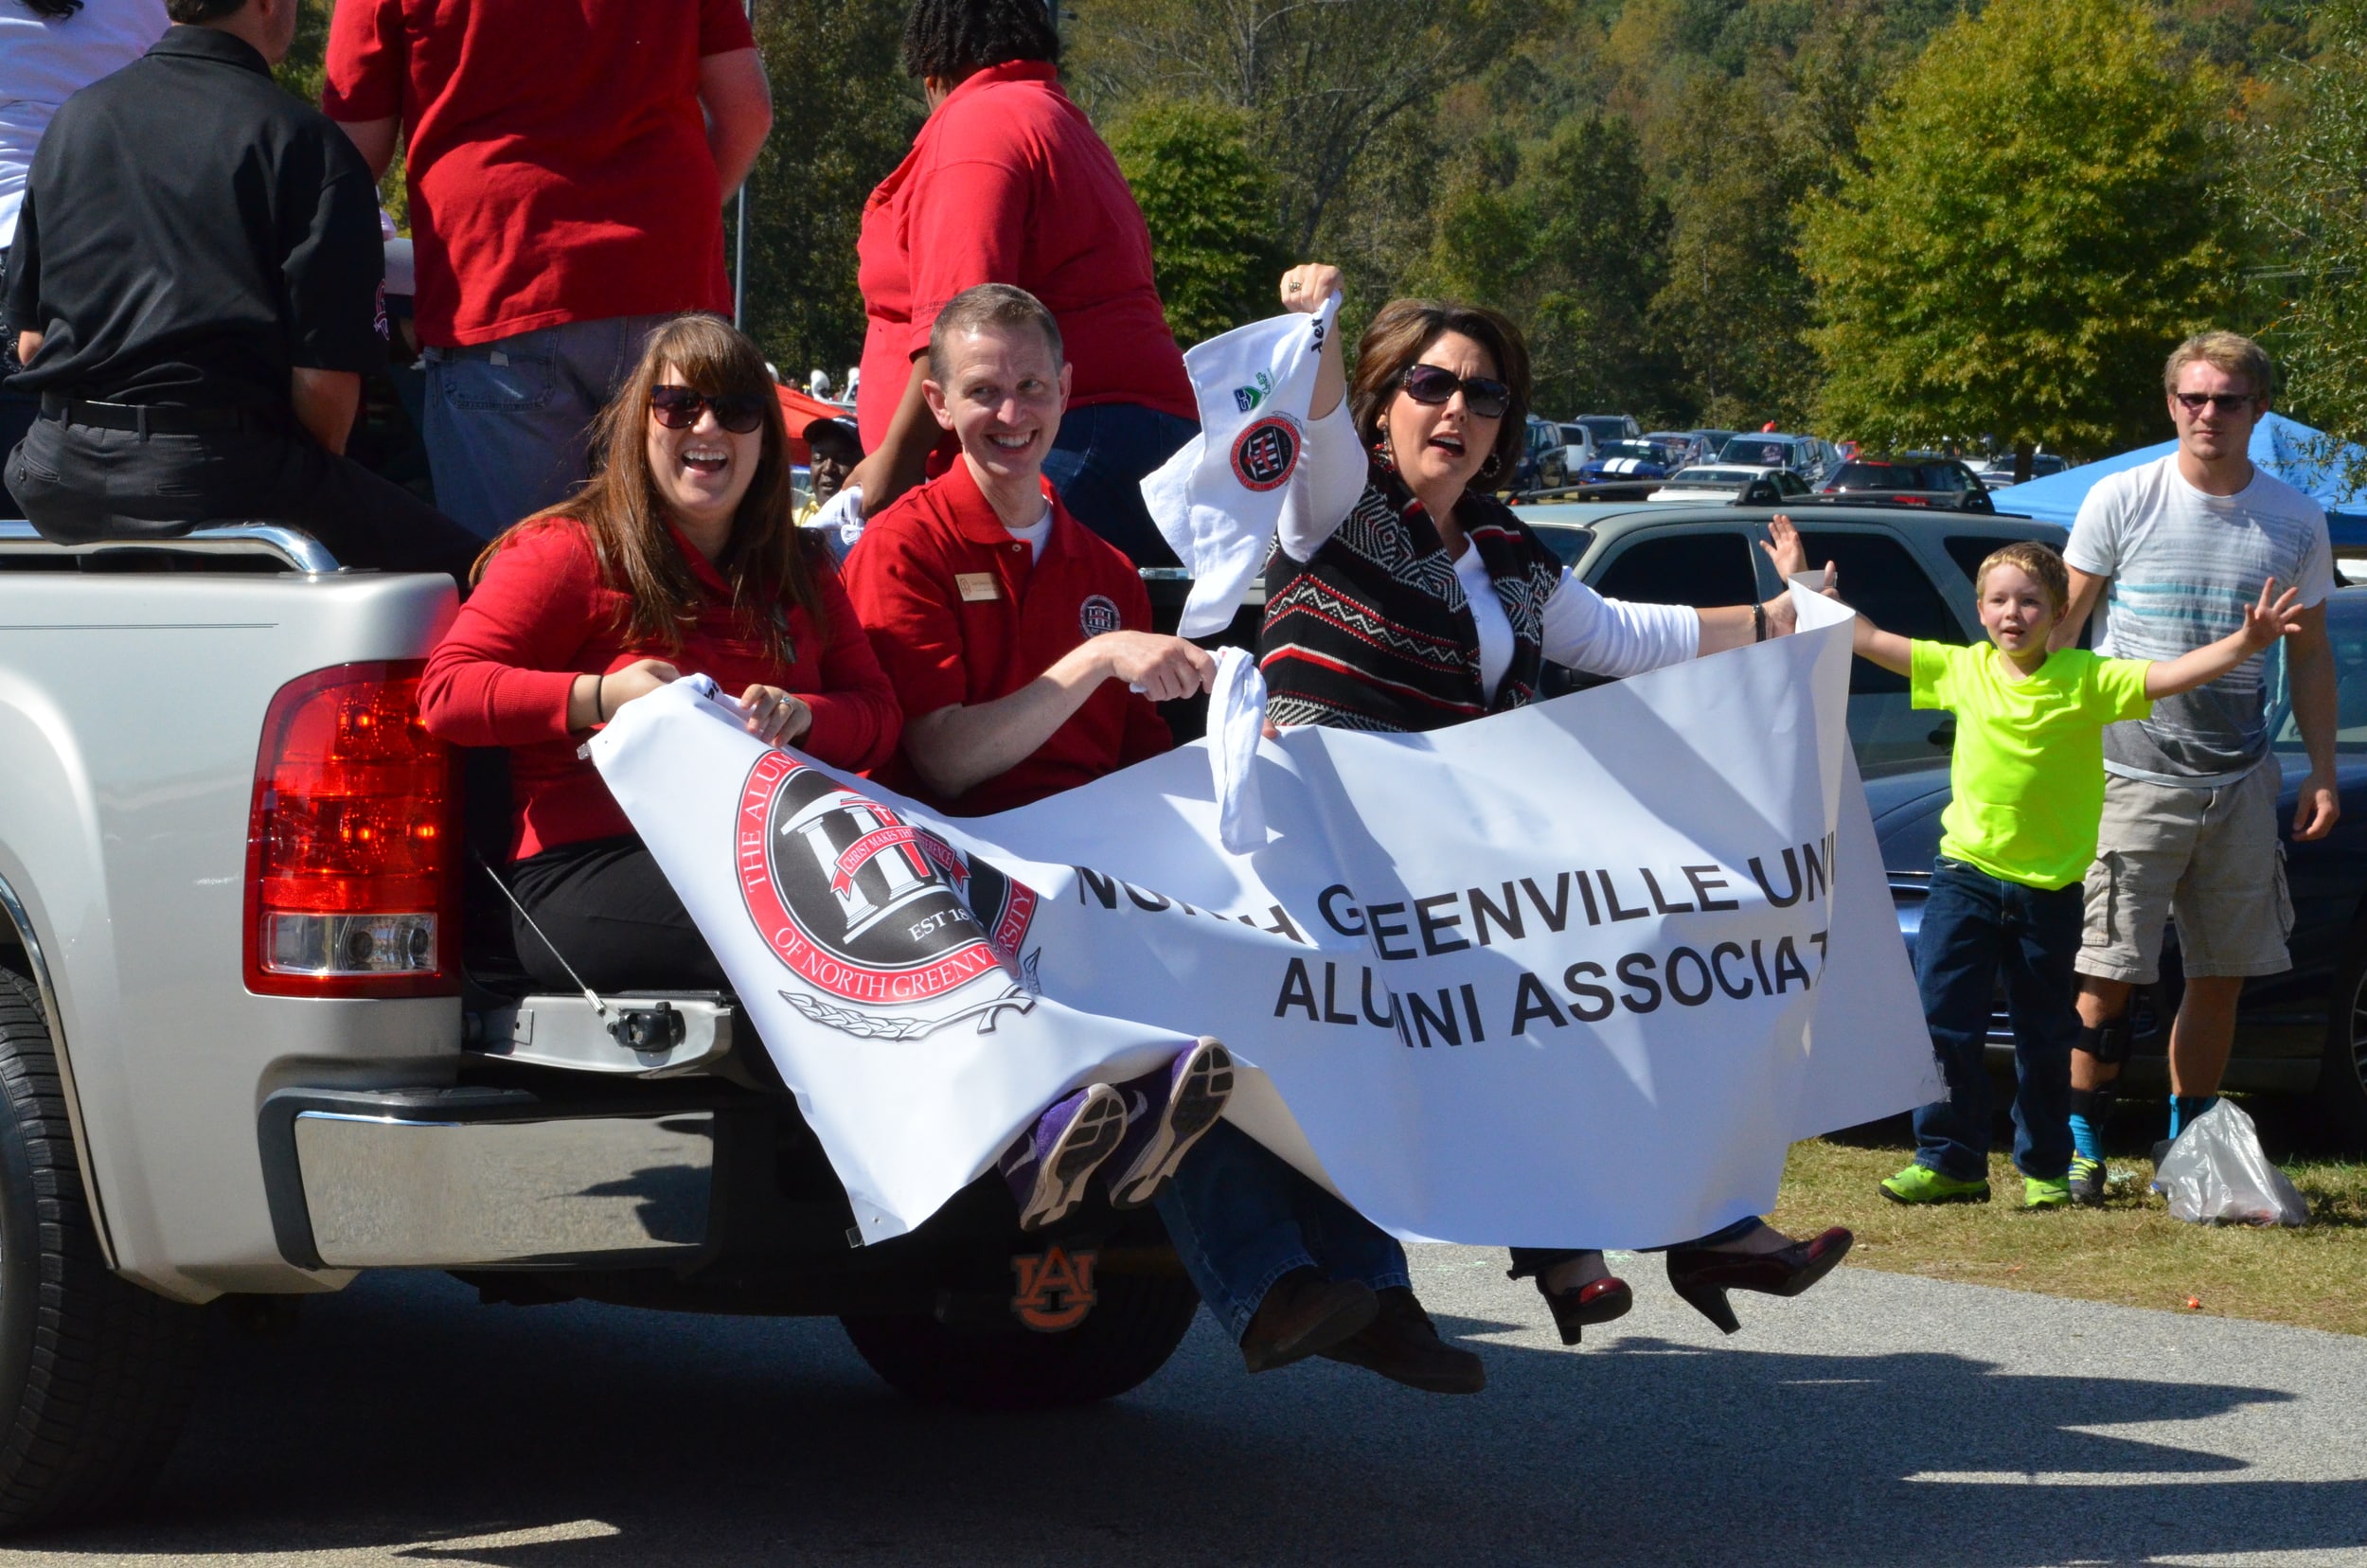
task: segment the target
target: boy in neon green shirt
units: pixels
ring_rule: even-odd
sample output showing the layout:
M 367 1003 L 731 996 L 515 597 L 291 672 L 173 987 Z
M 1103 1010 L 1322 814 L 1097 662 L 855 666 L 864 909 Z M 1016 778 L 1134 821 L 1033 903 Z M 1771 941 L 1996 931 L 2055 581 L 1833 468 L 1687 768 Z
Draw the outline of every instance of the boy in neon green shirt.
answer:
M 1980 618 L 1991 641 L 1969 647 L 1907 639 L 1858 619 L 1855 653 L 1911 679 L 1913 707 L 1950 709 L 1958 719 L 1950 772 L 1952 793 L 1914 953 L 1920 990 L 1949 1096 L 1915 1112 L 1916 1162 L 1883 1182 L 1883 1195 L 1903 1203 L 1986 1201 L 1991 1092 L 1984 1059 L 1993 991 L 2002 973 L 2016 1040 L 2015 1164 L 2023 1172 L 2025 1207 L 2057 1207 L 2070 1202 L 2070 1053 L 2079 1037 L 2073 966 L 2082 937 L 2084 876 L 2095 854 L 2104 795 L 2102 727 L 2149 714 L 2153 700 L 2204 686 L 2299 627 L 2296 590 L 2272 600 L 2270 581 L 2236 633 L 2169 661 L 2107 659 L 2082 649 L 2048 651 L 2048 638 L 2069 601 L 2068 574 L 2059 554 L 2042 543 L 2022 541 L 1990 554 L 1975 578 Z

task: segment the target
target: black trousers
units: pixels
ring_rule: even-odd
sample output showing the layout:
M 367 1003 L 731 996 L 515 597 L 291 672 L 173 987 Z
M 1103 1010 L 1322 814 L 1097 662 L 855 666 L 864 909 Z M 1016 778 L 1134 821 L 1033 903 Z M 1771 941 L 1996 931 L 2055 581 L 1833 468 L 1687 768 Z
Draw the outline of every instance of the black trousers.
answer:
M 193 435 L 140 434 L 73 423 L 44 414 L 6 459 L 6 486 L 42 537 L 60 543 L 172 538 L 207 524 L 252 522 L 283 524 L 313 535 L 345 565 L 394 571 L 445 572 L 461 583 L 483 543 L 418 497 L 297 433 L 245 430 Z
M 512 911 L 512 925 L 519 960 L 538 984 L 561 992 L 577 990 L 559 956 L 596 991 L 729 989 L 729 982 L 677 895 L 637 835 L 562 845 L 515 864 L 506 880 L 542 935 Z

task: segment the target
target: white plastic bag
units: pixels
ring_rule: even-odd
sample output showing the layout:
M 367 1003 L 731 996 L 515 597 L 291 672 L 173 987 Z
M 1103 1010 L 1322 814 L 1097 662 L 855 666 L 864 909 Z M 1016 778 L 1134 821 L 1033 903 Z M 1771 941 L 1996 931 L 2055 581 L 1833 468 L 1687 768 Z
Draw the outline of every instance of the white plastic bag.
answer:
M 2302 1226 L 2310 1222 L 2307 1203 L 2287 1178 L 2265 1156 L 2250 1116 L 2223 1097 L 2183 1131 L 2159 1167 L 2153 1186 L 2167 1196 L 2171 1217 L 2186 1221 Z

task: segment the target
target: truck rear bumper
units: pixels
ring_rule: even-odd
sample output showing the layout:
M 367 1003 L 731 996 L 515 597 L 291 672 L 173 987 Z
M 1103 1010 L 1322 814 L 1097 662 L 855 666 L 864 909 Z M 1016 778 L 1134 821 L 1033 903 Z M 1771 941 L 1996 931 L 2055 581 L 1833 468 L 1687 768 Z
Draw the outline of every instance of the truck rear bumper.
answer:
M 569 1109 L 521 1090 L 489 1088 L 353 1090 L 298 1088 L 278 1091 L 265 1100 L 258 1128 L 273 1227 L 286 1261 L 304 1269 L 381 1267 L 484 1268 L 623 1267 L 686 1263 L 707 1249 L 714 1203 L 718 1116 L 711 1109 Z

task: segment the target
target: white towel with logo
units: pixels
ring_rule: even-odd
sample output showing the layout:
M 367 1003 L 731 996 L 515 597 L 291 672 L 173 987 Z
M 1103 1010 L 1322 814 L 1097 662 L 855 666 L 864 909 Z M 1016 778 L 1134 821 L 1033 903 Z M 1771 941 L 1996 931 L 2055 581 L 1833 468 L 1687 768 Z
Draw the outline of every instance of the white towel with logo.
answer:
M 1270 834 L 1255 765 L 1265 722 L 1267 692 L 1255 657 L 1237 647 L 1224 647 L 1218 651 L 1218 668 L 1212 687 L 1207 733 L 1214 788 L 1219 810 L 1219 839 L 1227 852 L 1237 855 L 1252 854 L 1265 847 Z
M 1199 406 L 1202 431 L 1140 484 L 1149 514 L 1194 580 L 1178 630 L 1186 637 L 1205 636 L 1225 629 L 1272 548 L 1287 486 L 1304 455 L 1308 417 L 1323 347 L 1335 326 L 1341 299 L 1336 294 L 1316 313 L 1292 312 L 1250 324 L 1197 346 L 1184 356 Z

